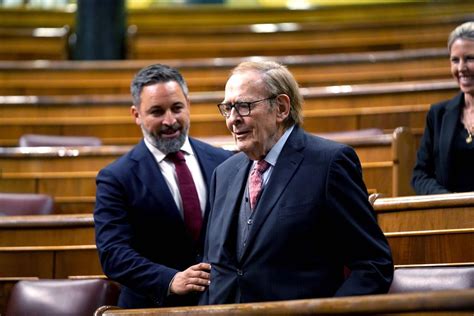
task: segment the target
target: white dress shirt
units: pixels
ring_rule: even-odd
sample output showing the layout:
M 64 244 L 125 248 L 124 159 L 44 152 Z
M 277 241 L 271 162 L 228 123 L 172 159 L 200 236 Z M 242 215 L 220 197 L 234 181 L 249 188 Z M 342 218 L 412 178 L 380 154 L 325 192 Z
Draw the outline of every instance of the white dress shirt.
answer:
M 168 186 L 179 210 L 182 218 L 184 218 L 183 214 L 183 205 L 177 182 L 177 178 L 174 163 L 168 159 L 166 159 L 166 155 L 159 150 L 145 139 L 145 143 L 147 147 L 153 155 Z M 200 203 L 201 211 L 204 217 L 204 212 L 207 201 L 207 191 L 205 182 L 196 156 L 193 151 L 188 138 L 186 138 L 185 142 L 181 148 L 185 158 L 188 167 L 192 175 L 198 195 Z

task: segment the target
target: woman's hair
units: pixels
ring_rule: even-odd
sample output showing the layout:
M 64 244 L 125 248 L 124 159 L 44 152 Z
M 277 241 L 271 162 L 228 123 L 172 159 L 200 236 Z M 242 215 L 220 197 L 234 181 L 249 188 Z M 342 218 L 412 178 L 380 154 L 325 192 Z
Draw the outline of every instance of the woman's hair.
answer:
M 298 84 L 291 72 L 285 66 L 273 61 L 257 61 L 255 62 L 251 61 L 249 62 L 242 62 L 232 70 L 231 75 L 236 73 L 248 71 L 255 71 L 261 74 L 269 94 L 269 96 L 277 96 L 280 94 L 284 94 L 288 96 L 290 100 L 290 114 L 284 123 L 285 127 L 289 127 L 293 125 L 301 125 L 303 120 L 302 115 L 303 98 L 300 93 Z
M 447 47 L 448 45 L 448 50 L 450 53 L 453 43 L 458 39 L 465 39 L 469 40 L 474 41 L 474 22 L 466 22 L 456 27 L 450 34 L 448 38 Z

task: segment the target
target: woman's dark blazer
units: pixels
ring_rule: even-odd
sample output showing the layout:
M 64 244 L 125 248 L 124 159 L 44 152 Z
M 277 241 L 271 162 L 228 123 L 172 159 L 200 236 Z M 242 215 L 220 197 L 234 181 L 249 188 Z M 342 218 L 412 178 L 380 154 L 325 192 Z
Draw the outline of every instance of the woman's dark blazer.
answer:
M 460 118 L 460 114 L 464 104 L 464 93 L 459 93 L 452 99 L 435 104 L 431 107 L 427 115 L 426 124 L 425 128 L 417 154 L 417 159 L 412 178 L 412 186 L 417 194 L 433 194 L 450 193 L 454 183 L 458 180 L 453 178 L 451 170 L 451 146 L 456 128 Z

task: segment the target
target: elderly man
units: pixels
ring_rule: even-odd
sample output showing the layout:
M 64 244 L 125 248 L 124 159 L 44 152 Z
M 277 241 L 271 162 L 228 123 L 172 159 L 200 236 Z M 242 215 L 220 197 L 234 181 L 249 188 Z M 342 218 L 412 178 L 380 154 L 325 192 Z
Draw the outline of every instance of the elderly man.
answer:
M 345 145 L 310 135 L 301 128 L 302 100 L 296 81 L 287 68 L 273 61 L 245 62 L 233 69 L 225 87 L 225 101 L 218 106 L 240 152 L 216 168 L 211 184 L 210 194 L 211 206 L 206 237 L 204 261 L 211 264 L 211 284 L 201 297 L 200 304 L 216 304 L 297 299 L 384 293 L 388 291 L 393 275 L 393 263 L 389 246 L 376 221 L 362 177 L 360 162 L 353 149 Z

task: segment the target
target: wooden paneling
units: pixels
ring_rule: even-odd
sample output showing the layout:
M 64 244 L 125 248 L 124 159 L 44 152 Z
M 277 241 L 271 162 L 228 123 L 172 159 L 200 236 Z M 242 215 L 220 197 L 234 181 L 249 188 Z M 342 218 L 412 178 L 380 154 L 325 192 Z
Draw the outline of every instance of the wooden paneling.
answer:
M 73 246 L 36 246 L 14 247 L 0 247 L 0 277 L 6 276 L 27 277 L 52 278 L 66 278 L 70 275 L 96 275 L 103 274 L 100 265 L 97 252 L 95 245 L 75 245 Z
M 0 27 L 0 60 L 35 60 L 39 59 L 48 60 L 63 60 L 68 58 L 68 46 L 69 26 L 57 28 L 24 28 Z
M 33 193 L 45 193 L 53 196 L 55 200 L 55 213 L 61 214 L 74 213 L 91 213 L 95 200 L 95 178 L 98 171 L 105 166 L 109 159 L 114 160 L 128 151 L 131 147 L 105 146 L 101 147 L 51 148 L 49 152 L 42 148 L 4 148 L 0 150 L 0 165 L 2 169 L 0 176 L 0 190 L 4 192 Z M 409 129 L 399 128 L 394 133 L 366 136 L 360 136 L 355 131 L 353 135 L 342 133 L 322 136 L 353 146 L 361 161 L 364 180 L 370 192 L 379 192 L 388 196 L 413 194 L 408 181 L 398 180 L 408 178 L 413 166 L 415 155 L 414 138 Z M 202 138 L 213 145 L 233 148 L 233 141 L 228 137 L 223 138 Z M 403 159 L 399 159 L 401 149 L 404 155 Z M 107 160 L 96 159 L 102 156 Z
M 42 9 L 24 8 L 8 8 L 2 7 L 0 10 L 0 26 L 5 27 L 28 27 L 32 28 L 45 27 L 61 27 L 65 25 L 74 25 L 74 12 L 63 10 L 54 10 L 50 9 L 46 10 Z
M 95 178 L 98 172 L 94 171 L 87 171 L 83 172 L 53 172 L 31 173 L 2 173 L 0 177 L 0 191 L 7 192 L 30 193 L 43 193 L 55 196 L 95 196 Z
M 53 270 L 54 254 L 50 251 L 35 251 L 27 249 L 19 250 L 10 250 L 13 248 L 1 249 L 0 247 L 0 262 L 1 272 L 0 277 L 10 276 L 27 277 L 35 276 L 43 278 L 53 278 L 54 271 Z
M 392 252 L 394 263 L 398 265 L 409 264 L 455 263 L 464 262 L 474 262 L 474 253 L 472 245 L 474 245 L 474 228 L 468 228 L 464 229 L 450 229 L 444 230 L 396 232 L 386 233 Z
M 430 104 L 453 97 L 459 90 L 454 80 L 434 81 L 423 81 L 399 83 L 390 83 L 302 88 L 305 102 L 303 113 L 306 119 L 304 126 L 307 131 L 317 133 L 361 129 L 373 127 L 391 130 L 398 126 L 406 126 L 423 131 L 426 113 Z M 141 132 L 129 114 L 130 96 L 113 96 L 8 97 L 0 98 L 0 145 L 13 146 L 18 143 L 19 137 L 25 133 L 94 136 L 101 138 L 104 144 L 134 144 L 141 136 Z M 223 92 L 204 92 L 191 94 L 191 135 L 197 137 L 229 135 L 223 119 L 218 112 L 216 106 L 224 97 Z
M 373 204 L 377 215 L 378 223 L 386 235 L 390 244 L 395 264 L 401 265 L 407 264 L 457 263 L 474 261 L 474 222 L 474 196 L 472 192 L 463 193 L 430 195 L 422 196 L 377 198 Z
M 398 3 L 359 5 L 331 6 L 319 5 L 309 9 L 291 10 L 284 8 L 267 7 L 195 6 L 159 6 L 142 9 L 129 8 L 128 13 L 128 23 L 140 27 L 153 27 L 172 26 L 177 28 L 182 27 L 237 25 L 293 22 L 297 23 L 308 22 L 318 22 L 322 25 L 329 23 L 338 23 L 342 26 L 357 23 L 380 23 L 397 25 L 402 22 L 411 22 L 426 23 L 434 20 L 461 17 L 474 10 L 473 4 L 465 1 L 453 1 L 445 2 L 419 1 L 414 2 L 405 1 Z M 74 25 L 75 10 L 45 9 L 37 9 L 29 8 L 1 8 L 0 13 L 0 26 L 19 27 L 60 27 L 64 25 Z
M 97 315 L 104 316 L 136 316 L 185 315 L 214 315 L 218 316 L 229 315 L 420 315 L 466 315 L 471 315 L 474 310 L 474 289 L 460 290 L 417 293 L 409 293 L 378 295 L 355 296 L 351 297 L 315 299 L 239 304 L 234 304 L 172 308 L 126 309 L 106 308 L 101 310 Z
M 33 246 L 63 246 L 95 244 L 94 227 L 94 222 L 91 214 L 75 214 L 73 215 L 49 215 L 27 216 L 6 216 L 0 217 L 0 247 Z
M 294 75 L 301 87 L 406 81 L 450 78 L 449 63 L 447 49 L 439 48 L 360 53 L 338 53 L 291 56 L 277 56 L 267 58 L 285 64 Z M 0 61 L 0 93 L 4 95 L 44 95 L 85 94 L 128 94 L 130 82 L 137 71 L 153 62 L 149 60 L 123 60 L 121 61 L 18 61 L 14 62 Z M 214 58 L 183 60 L 179 59 L 166 60 L 168 65 L 176 67 L 184 75 L 191 92 L 224 90 L 225 83 L 231 68 L 248 58 L 237 57 L 235 58 Z
M 396 25 L 405 21 L 422 23 L 450 17 L 452 18 L 465 16 L 467 12 L 473 12 L 473 3 L 462 1 L 439 2 L 421 1 L 411 2 L 405 1 L 400 3 L 335 6 L 327 6 L 321 5 L 308 9 L 290 10 L 286 8 L 262 7 L 199 6 L 187 7 L 174 6 L 174 7 L 165 6 L 129 11 L 128 23 L 140 27 L 151 27 L 170 26 L 170 20 L 173 27 L 180 27 L 213 26 L 259 24 L 265 23 L 306 22 L 318 22 L 322 25 L 330 23 L 338 24 L 342 26 L 357 23 L 379 23 Z
M 251 56 L 278 56 L 323 53 L 327 54 L 335 52 L 363 52 L 384 50 L 445 47 L 447 38 L 452 30 L 466 19 L 444 21 L 440 19 L 431 23 L 422 23 L 416 22 L 411 24 L 387 25 L 382 23 L 370 24 L 364 23 L 343 27 L 338 27 L 337 23 L 325 27 L 318 23 L 309 23 L 293 24 L 289 30 L 283 25 L 280 29 L 278 25 L 268 26 L 261 26 L 262 30 L 258 30 L 257 26 L 246 28 L 230 26 L 203 27 L 201 31 L 198 25 L 192 28 L 182 29 L 153 27 L 149 29 L 137 28 L 129 41 L 129 58 L 138 59 L 156 59 L 160 60 L 182 58 L 182 59 L 195 58 Z
M 466 193 L 460 193 L 414 196 L 407 196 L 387 198 L 379 198 L 374 201 L 374 208 L 377 215 L 378 223 L 384 232 L 404 232 L 411 231 L 453 229 L 466 228 L 474 228 L 474 193 L 468 192 Z

